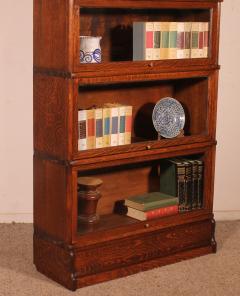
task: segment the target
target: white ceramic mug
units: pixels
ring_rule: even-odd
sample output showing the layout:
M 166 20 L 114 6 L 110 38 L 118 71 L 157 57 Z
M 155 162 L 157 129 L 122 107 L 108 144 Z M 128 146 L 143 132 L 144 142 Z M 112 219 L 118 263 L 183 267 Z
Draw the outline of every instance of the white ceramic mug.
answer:
M 102 38 L 103 37 L 85 36 L 80 36 L 80 63 L 100 63 L 101 61 L 101 52 L 100 41 Z

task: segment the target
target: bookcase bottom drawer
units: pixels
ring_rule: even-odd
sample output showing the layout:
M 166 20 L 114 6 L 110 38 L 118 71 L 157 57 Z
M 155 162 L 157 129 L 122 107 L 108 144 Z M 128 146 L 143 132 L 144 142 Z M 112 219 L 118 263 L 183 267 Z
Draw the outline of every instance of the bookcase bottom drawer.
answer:
M 191 248 L 209 245 L 211 243 L 212 231 L 212 225 L 211 221 L 207 220 L 206 221 L 196 222 L 191 224 L 183 225 L 164 230 L 145 233 L 134 237 L 134 236 L 122 239 L 95 245 L 86 249 L 76 251 L 76 256 L 75 267 L 77 271 L 77 277 L 93 274 L 131 265 L 161 257 Z
M 35 250 L 34 254 L 35 264 L 38 270 L 70 289 L 74 290 L 81 287 L 101 282 L 135 273 L 141 271 L 195 257 L 217 251 L 214 236 L 214 231 L 215 223 L 213 219 L 206 220 L 177 226 L 158 231 L 150 232 L 139 235 L 93 245 L 86 248 L 79 248 L 66 251 L 60 246 L 54 246 L 49 242 L 43 242 L 39 239 L 35 237 Z M 46 265 L 47 263 L 48 269 L 46 270 Z M 51 260 L 51 264 L 45 262 L 49 262 Z M 61 274 L 58 273 L 61 269 Z

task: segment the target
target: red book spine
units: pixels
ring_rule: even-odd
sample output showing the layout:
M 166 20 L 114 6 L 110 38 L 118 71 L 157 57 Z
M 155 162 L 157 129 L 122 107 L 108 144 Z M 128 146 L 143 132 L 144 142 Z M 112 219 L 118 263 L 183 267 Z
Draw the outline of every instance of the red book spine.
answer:
M 203 36 L 204 32 L 199 32 L 199 49 L 203 49 L 204 44 L 202 43 L 204 43 L 203 39 L 204 35 Z
M 172 206 L 161 208 L 146 212 L 146 218 L 147 220 L 152 219 L 159 217 L 169 216 L 170 215 L 178 213 L 178 205 L 173 205 L 175 206 Z
M 209 31 L 204 31 L 204 47 L 208 47 L 209 39 Z
M 126 122 L 125 131 L 130 133 L 131 132 L 132 124 L 132 116 L 126 116 L 125 120 Z
M 153 31 L 147 31 L 146 34 L 146 48 L 153 48 Z
M 88 119 L 88 137 L 95 136 L 95 122 L 94 118 L 90 118 L 92 119 Z

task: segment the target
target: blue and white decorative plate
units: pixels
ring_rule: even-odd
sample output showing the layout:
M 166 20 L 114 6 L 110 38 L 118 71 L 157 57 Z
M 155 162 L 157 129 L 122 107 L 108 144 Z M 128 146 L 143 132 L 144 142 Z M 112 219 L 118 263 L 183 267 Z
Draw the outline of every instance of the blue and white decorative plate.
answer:
M 163 98 L 157 102 L 155 106 L 152 114 L 152 118 L 153 124 L 156 130 L 162 137 L 169 138 L 173 138 L 179 135 L 181 130 L 184 128 L 185 122 L 185 113 L 183 108 L 179 101 L 175 99 L 170 97 L 165 97 L 167 98 Z

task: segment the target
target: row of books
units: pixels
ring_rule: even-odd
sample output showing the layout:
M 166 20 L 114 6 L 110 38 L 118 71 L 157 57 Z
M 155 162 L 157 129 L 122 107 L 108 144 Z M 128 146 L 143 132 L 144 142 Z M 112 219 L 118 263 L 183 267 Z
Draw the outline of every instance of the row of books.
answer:
M 101 108 L 93 108 L 85 110 L 78 110 L 78 150 L 86 150 L 90 149 L 121 145 L 130 144 L 131 142 L 132 111 L 132 106 L 123 105 L 119 104 L 115 104 L 107 103 Z
M 152 192 L 132 197 L 125 199 L 124 203 L 126 210 L 126 215 L 128 216 L 142 221 L 175 214 L 179 212 L 185 212 L 202 208 L 203 206 L 203 174 L 204 164 L 202 160 L 198 159 L 173 158 L 171 159 L 166 159 L 161 162 L 160 173 L 160 188 L 161 192 Z
M 130 217 L 141 221 L 150 220 L 156 218 L 172 215 L 178 213 L 178 202 L 179 202 L 178 198 L 161 192 L 152 192 L 141 195 L 132 197 L 125 200 L 124 202 L 126 209 L 126 215 Z
M 133 22 L 133 60 L 153 60 L 172 59 L 195 58 L 204 58 L 208 57 L 209 39 L 209 22 Z
M 173 158 L 171 159 L 166 159 L 161 162 L 160 173 L 160 191 L 173 196 L 177 196 L 179 199 L 179 212 L 184 212 L 202 208 L 203 206 L 203 180 L 204 162 L 200 159 Z

